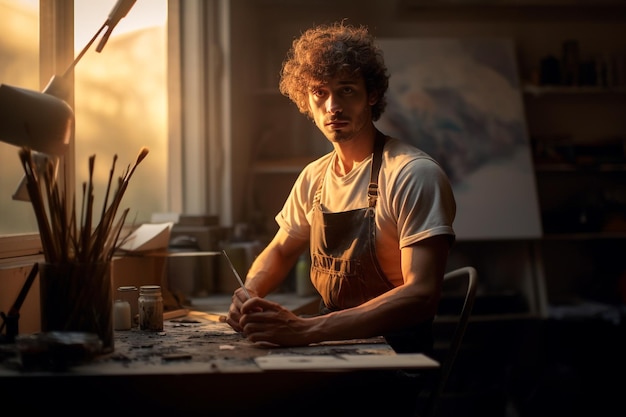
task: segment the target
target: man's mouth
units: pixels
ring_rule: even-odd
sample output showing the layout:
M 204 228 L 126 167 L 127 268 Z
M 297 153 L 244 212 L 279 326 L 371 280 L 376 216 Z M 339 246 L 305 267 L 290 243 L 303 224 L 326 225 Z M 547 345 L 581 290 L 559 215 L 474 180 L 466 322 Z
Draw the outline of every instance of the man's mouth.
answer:
M 347 125 L 348 123 L 348 121 L 344 120 L 331 120 L 326 123 L 326 126 L 331 127 L 329 128 L 336 129 L 341 128 Z

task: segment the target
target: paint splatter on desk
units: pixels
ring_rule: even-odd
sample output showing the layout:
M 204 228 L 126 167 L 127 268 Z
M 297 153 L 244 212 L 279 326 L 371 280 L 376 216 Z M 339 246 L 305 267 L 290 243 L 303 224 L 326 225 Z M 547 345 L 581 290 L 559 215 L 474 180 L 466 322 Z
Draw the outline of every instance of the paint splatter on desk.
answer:
M 254 344 L 247 340 L 225 323 L 216 321 L 216 315 L 212 314 L 192 311 L 185 317 L 165 321 L 163 332 L 147 332 L 134 329 L 127 331 L 116 331 L 115 336 L 115 349 L 113 353 L 97 358 L 93 363 L 80 367 L 87 368 L 94 366 L 101 368 L 103 364 L 108 364 L 112 373 L 116 369 L 126 372 L 135 370 L 148 373 L 164 371 L 164 368 L 179 368 L 187 372 L 262 372 L 254 360 L 260 356 L 275 355 L 365 355 L 369 354 L 384 355 L 391 355 L 395 354 L 382 338 L 326 343 L 297 348 L 263 347 Z
M 243 416 L 254 415 L 293 416 L 296 409 L 298 415 L 319 415 L 329 407 L 318 399 L 341 395 L 348 410 L 337 415 L 385 415 L 401 415 L 390 408 L 387 398 L 411 398 L 420 379 L 402 377 L 396 359 L 410 359 L 412 364 L 422 364 L 424 358 L 414 359 L 395 354 L 382 338 L 325 343 L 295 348 L 260 347 L 253 344 L 211 314 L 191 312 L 188 316 L 164 321 L 164 332 L 146 332 L 135 329 L 115 332 L 114 352 L 62 371 L 25 371 L 0 365 L 0 385 L 7 400 L 5 405 L 15 404 L 24 392 L 36 392 L 38 400 L 26 404 L 19 402 L 20 410 L 42 415 L 51 409 L 70 411 L 75 407 L 78 415 L 85 414 L 75 398 L 81 398 L 81 404 L 94 404 L 102 415 L 120 411 L 180 415 Z M 344 365 L 355 359 L 359 366 L 350 368 L 358 372 L 345 372 Z M 344 388 L 348 386 L 353 387 L 351 398 Z M 58 392 L 72 393 L 70 396 L 59 396 Z M 322 363 L 323 367 L 311 366 Z

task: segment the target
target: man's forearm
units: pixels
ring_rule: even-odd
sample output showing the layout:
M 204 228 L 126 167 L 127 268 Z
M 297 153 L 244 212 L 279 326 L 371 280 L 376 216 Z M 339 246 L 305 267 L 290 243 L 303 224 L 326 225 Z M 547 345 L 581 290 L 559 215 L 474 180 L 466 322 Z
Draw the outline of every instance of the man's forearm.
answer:
M 264 297 L 280 286 L 284 280 L 293 265 L 287 260 L 282 258 L 276 249 L 266 248 L 253 262 L 248 272 L 245 283 L 247 288 L 257 293 L 259 296 Z
M 406 288 L 398 287 L 357 307 L 333 312 L 323 316 L 318 316 L 310 319 L 310 328 L 312 343 L 328 340 L 342 340 L 366 338 L 382 335 L 409 327 L 431 318 L 424 315 L 424 313 L 432 310 L 425 305 L 435 302 L 436 296 L 431 297 L 407 286 Z

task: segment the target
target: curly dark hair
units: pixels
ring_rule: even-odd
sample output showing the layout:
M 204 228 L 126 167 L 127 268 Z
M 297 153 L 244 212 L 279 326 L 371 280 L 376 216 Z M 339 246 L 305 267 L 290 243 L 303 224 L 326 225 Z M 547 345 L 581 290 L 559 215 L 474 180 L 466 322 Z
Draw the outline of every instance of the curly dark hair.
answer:
M 374 39 L 365 26 L 357 27 L 345 24 L 341 21 L 328 25 L 321 25 L 307 30 L 298 38 L 294 40 L 285 60 L 282 65 L 279 87 L 280 92 L 296 104 L 300 112 L 312 118 L 308 102 L 308 93 L 311 86 L 327 81 L 335 75 L 346 73 L 364 77 L 368 94 L 374 93 L 378 99 L 372 107 L 372 118 L 375 122 L 380 118 L 386 106 L 385 92 L 387 91 L 389 76 L 384 62 L 382 50 L 374 43 Z

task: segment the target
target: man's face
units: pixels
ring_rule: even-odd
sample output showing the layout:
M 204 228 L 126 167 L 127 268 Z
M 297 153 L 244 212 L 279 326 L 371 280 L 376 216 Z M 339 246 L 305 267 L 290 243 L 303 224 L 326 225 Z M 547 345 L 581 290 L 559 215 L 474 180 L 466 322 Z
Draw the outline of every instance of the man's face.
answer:
M 358 135 L 362 128 L 371 122 L 371 107 L 376 101 L 376 97 L 369 97 L 367 93 L 365 83 L 362 77 L 337 76 L 325 83 L 313 86 L 309 91 L 309 106 L 316 125 L 330 141 L 338 143 L 347 141 Z

